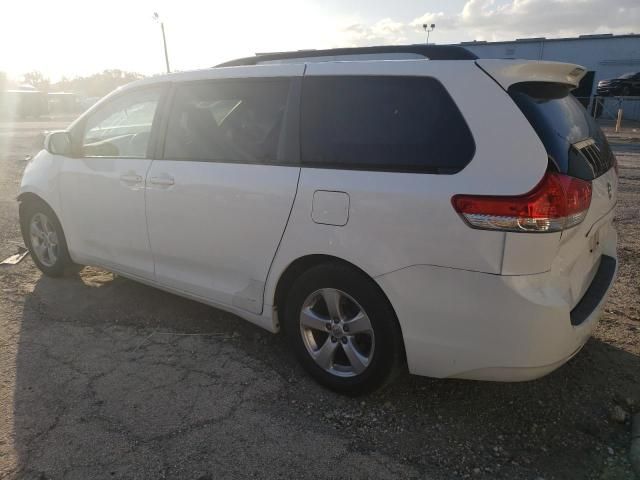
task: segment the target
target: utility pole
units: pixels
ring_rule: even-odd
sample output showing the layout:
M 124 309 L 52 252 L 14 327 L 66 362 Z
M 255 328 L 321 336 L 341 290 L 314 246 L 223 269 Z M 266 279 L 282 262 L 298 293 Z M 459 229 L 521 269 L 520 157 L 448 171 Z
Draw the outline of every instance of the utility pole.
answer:
M 427 34 L 426 41 L 427 46 L 429 43 L 429 36 L 431 32 L 435 29 L 435 24 L 423 24 L 423 28 Z
M 162 35 L 163 43 L 166 68 L 167 73 L 170 73 L 170 67 L 168 54 L 166 38 L 164 24 L 160 19 L 160 18 L 157 12 L 154 12 L 153 17 L 154 21 L 158 22 L 160 24 Z

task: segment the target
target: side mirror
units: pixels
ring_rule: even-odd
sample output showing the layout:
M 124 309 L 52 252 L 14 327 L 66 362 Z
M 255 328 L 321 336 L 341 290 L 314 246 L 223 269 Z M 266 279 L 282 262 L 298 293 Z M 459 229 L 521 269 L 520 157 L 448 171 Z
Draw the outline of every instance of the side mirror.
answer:
M 44 142 L 44 147 L 49 153 L 57 155 L 63 155 L 67 156 L 71 154 L 71 138 L 70 134 L 66 131 L 55 131 L 46 135 Z

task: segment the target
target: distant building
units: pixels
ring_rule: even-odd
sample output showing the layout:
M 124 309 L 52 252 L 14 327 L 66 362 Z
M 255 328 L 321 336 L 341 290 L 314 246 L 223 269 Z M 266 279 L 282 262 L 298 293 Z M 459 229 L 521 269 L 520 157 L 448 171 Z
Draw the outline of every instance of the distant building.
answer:
M 512 41 L 490 42 L 483 41 L 463 42 L 459 44 L 482 58 L 526 59 L 559 61 L 578 64 L 587 68 L 588 72 L 579 88 L 573 92 L 576 97 L 588 97 L 594 94 L 599 80 L 614 78 L 624 73 L 640 71 L 640 34 L 614 35 L 610 33 L 600 35 L 583 35 L 572 38 L 523 38 Z

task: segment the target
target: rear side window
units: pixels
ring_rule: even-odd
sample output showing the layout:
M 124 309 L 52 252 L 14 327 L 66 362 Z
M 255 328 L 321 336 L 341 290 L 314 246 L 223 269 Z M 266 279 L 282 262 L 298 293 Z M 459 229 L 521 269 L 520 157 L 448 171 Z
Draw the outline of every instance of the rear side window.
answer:
M 559 171 L 581 179 L 590 180 L 603 174 L 613 166 L 613 156 L 606 138 L 598 125 L 581 104 L 570 92 L 569 87 L 565 85 L 539 82 L 517 83 L 509 88 L 509 93 L 532 126 L 543 143 L 549 156 Z
M 301 157 L 303 165 L 316 167 L 433 173 L 457 173 L 470 162 L 475 152 L 473 137 L 461 113 L 443 86 L 436 79 L 425 77 L 373 76 L 310 76 L 303 81 L 301 129 Z
M 164 158 L 174 160 L 188 160 L 239 163 L 268 163 L 277 161 L 280 138 L 289 88 L 289 79 L 244 79 L 231 81 L 225 80 L 216 80 L 182 84 L 177 86 L 170 114 L 165 143 Z

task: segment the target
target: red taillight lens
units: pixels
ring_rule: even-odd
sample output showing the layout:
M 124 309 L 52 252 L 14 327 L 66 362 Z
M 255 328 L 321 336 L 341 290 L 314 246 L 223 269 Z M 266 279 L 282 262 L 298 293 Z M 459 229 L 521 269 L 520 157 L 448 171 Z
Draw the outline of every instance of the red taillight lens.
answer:
M 519 232 L 554 232 L 575 226 L 582 222 L 588 210 L 591 199 L 591 183 L 554 172 L 547 172 L 540 183 L 531 192 L 517 196 L 497 196 L 455 195 L 452 199 L 453 206 L 469 225 L 475 228 Z

